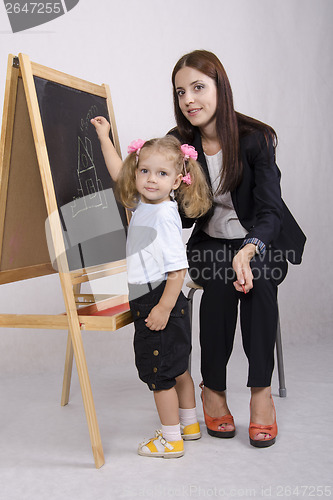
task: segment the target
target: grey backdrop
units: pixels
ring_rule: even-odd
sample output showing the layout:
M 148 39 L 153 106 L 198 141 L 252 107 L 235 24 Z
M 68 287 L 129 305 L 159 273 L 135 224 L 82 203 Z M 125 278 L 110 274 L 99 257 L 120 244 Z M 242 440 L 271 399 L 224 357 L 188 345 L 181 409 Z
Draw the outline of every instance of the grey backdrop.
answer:
M 282 172 L 282 189 L 284 198 L 308 237 L 303 263 L 299 266 L 290 266 L 288 279 L 281 285 L 279 297 L 284 344 L 318 343 L 332 334 L 332 306 L 331 291 L 333 279 L 329 255 L 332 244 L 330 195 L 331 184 L 332 106 L 332 0 L 209 0 L 203 4 L 202 0 L 126 0 L 120 1 L 100 0 L 80 0 L 79 4 L 67 14 L 47 24 L 25 32 L 12 34 L 3 4 L 0 5 L 0 101 L 2 107 L 8 53 L 27 53 L 31 60 L 90 81 L 110 84 L 123 156 L 131 139 L 161 136 L 174 125 L 170 76 L 174 64 L 182 54 L 200 47 L 215 52 L 223 62 L 232 83 L 236 108 L 272 125 L 277 131 L 279 138 L 277 161 Z M 0 373 L 22 374 L 33 371 L 56 370 L 63 364 L 66 332 L 0 329 Z M 0 311 L 4 313 L 58 313 L 64 310 L 58 276 L 51 276 L 0 286 Z M 132 326 L 115 333 L 84 333 L 89 363 L 132 363 Z M 110 285 L 115 289 L 122 289 L 125 285 L 123 280 Z M 184 242 L 188 237 L 188 232 L 184 232 Z

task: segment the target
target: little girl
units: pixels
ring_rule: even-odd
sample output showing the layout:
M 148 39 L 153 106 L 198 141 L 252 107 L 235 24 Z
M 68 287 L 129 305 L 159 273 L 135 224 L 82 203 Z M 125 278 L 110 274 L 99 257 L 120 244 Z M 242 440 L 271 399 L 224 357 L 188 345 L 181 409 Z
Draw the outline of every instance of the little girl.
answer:
M 197 420 L 193 380 L 188 371 L 188 364 L 191 347 L 191 333 L 187 300 L 181 291 L 188 264 L 182 238 L 181 222 L 175 198 L 187 216 L 195 218 L 207 212 L 211 206 L 211 196 L 200 167 L 196 160 L 197 154 L 193 146 L 183 145 L 173 136 L 147 141 L 133 141 L 128 149 L 129 154 L 123 164 L 109 137 L 110 125 L 104 117 L 97 117 L 91 120 L 96 129 L 107 167 L 113 180 L 117 182 L 117 188 L 121 204 L 134 211 L 129 226 L 126 250 L 130 306 L 135 326 L 134 344 L 135 360 L 139 375 L 153 393 L 162 428 L 155 436 L 139 445 L 138 454 L 145 456 L 169 458 L 179 457 L 184 454 L 183 441 L 201 438 L 200 426 Z

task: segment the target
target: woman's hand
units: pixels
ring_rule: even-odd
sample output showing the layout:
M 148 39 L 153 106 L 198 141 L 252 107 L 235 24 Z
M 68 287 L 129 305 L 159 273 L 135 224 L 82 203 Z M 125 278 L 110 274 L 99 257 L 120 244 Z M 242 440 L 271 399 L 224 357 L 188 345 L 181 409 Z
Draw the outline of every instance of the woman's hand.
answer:
M 151 330 L 157 331 L 162 330 L 165 328 L 168 322 L 171 310 L 169 308 L 165 308 L 162 304 L 158 303 L 150 312 L 148 316 L 145 321 L 146 321 L 146 326 Z
M 240 292 L 247 293 L 253 288 L 253 276 L 250 265 L 251 260 L 255 254 L 255 244 L 249 243 L 242 248 L 235 256 L 232 263 L 235 273 L 236 271 L 237 279 L 234 283 L 235 289 Z
M 102 142 L 103 139 L 109 138 L 110 126 L 109 122 L 107 121 L 105 117 L 101 116 L 98 116 L 92 119 L 91 118 L 91 122 L 94 126 L 96 130 L 99 140 Z

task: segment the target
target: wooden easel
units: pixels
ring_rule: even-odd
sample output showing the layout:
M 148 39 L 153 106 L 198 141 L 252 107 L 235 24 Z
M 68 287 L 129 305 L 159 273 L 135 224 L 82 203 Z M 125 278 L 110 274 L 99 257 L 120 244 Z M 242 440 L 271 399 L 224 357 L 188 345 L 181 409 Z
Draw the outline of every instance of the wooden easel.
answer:
M 71 270 L 68 263 L 63 231 L 57 201 L 34 79 L 36 77 L 106 99 L 114 143 L 119 155 L 120 149 L 108 85 L 99 86 L 31 62 L 26 55 L 20 54 L 18 58 L 9 54 L 0 147 L 0 284 L 11 282 L 58 272 L 64 298 L 66 313 L 58 315 L 26 314 L 20 315 L 0 314 L 0 327 L 56 329 L 69 329 L 61 404 L 66 405 L 69 399 L 73 354 L 75 358 L 96 468 L 104 465 L 104 456 L 82 340 L 81 330 L 115 331 L 132 321 L 126 295 L 95 296 L 80 293 L 81 284 L 90 280 L 125 272 L 126 264 L 124 259 L 85 268 Z M 44 225 L 48 216 L 53 248 L 56 258 L 57 271 L 52 266 L 47 246 Z M 17 226 L 22 237 L 21 252 L 16 252 L 12 244 Z M 23 236 L 26 224 L 33 237 L 33 242 L 27 242 Z M 23 187 L 28 181 L 34 193 L 25 194 Z M 21 202 L 17 203 L 17 189 Z M 29 211 L 23 205 L 28 202 Z M 38 241 L 38 251 L 36 247 L 34 241 Z

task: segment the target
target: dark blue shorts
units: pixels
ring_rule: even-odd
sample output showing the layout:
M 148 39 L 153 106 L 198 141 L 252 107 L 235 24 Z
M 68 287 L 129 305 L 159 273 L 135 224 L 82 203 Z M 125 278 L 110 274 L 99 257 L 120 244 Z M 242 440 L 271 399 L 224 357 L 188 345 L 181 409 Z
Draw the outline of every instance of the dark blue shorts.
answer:
M 145 320 L 154 306 L 159 302 L 165 287 L 165 281 L 156 288 L 143 296 L 130 301 L 130 306 L 133 317 L 135 328 L 134 342 L 135 360 L 140 379 L 147 384 L 150 390 L 164 390 L 169 389 L 175 385 L 177 377 L 182 374 L 188 369 L 189 357 L 191 350 L 191 334 L 188 301 L 181 291 L 175 306 L 171 312 L 168 322 L 164 330 L 156 331 L 150 330 L 146 325 Z

